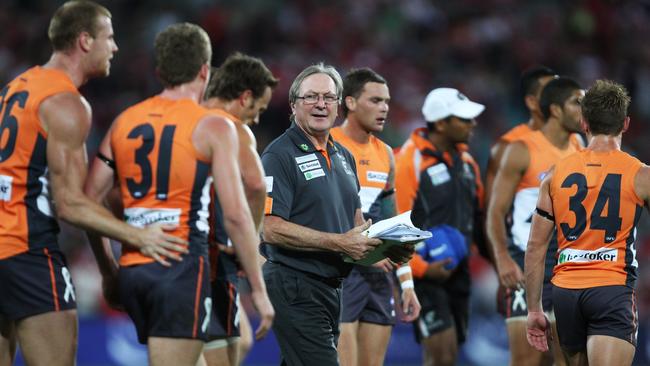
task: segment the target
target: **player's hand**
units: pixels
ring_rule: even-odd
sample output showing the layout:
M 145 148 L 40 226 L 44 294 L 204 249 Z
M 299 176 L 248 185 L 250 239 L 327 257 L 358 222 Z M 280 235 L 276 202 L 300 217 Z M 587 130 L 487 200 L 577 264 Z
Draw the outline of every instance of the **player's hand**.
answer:
M 540 352 L 545 352 L 549 350 L 548 342 L 553 340 L 550 323 L 548 318 L 544 312 L 540 311 L 528 311 L 526 336 L 529 344 L 534 348 Z
M 420 313 L 421 306 L 415 292 L 413 288 L 408 288 L 402 291 L 402 299 L 401 303 L 403 316 L 401 320 L 405 322 L 412 322 L 417 319 Z
M 171 265 L 166 258 L 170 258 L 178 261 L 182 261 L 181 254 L 189 253 L 188 246 L 189 243 L 185 240 L 172 235 L 166 234 L 165 231 L 172 231 L 176 229 L 178 225 L 160 224 L 154 224 L 138 230 L 138 236 L 134 243 L 139 249 L 142 254 L 155 260 L 166 267 Z
M 436 281 L 441 282 L 449 278 L 452 272 L 451 270 L 447 270 L 444 266 L 452 262 L 452 258 L 447 258 L 437 261 L 431 262 L 428 266 L 424 274 L 425 278 Z
M 391 272 L 398 266 L 388 258 L 386 258 L 382 260 L 373 264 L 372 267 L 378 268 L 382 270 L 387 273 Z
M 260 340 L 265 337 L 268 332 L 271 328 L 275 314 L 274 309 L 269 299 L 266 290 L 260 291 L 251 291 L 251 298 L 254 306 L 260 316 L 260 323 L 258 327 L 255 332 L 255 339 Z
M 371 226 L 372 222 L 371 220 L 367 220 L 364 224 L 358 226 L 341 235 L 341 237 L 337 244 L 340 251 L 348 255 L 355 260 L 358 260 L 363 258 L 377 246 L 381 244 L 381 240 L 374 238 L 369 238 L 361 233 L 366 230 Z
M 503 287 L 513 289 L 522 288 L 524 285 L 524 276 L 522 271 L 518 264 L 511 258 L 509 254 L 504 253 L 496 257 L 496 265 L 500 283 Z
M 408 262 L 412 257 L 414 253 L 414 245 L 398 245 L 389 247 L 385 252 L 384 250 L 384 255 L 389 258 L 398 265 Z
M 234 247 L 235 246 L 229 246 L 219 243 L 217 245 L 219 249 L 220 252 L 223 253 L 233 256 L 237 254 L 236 253 Z

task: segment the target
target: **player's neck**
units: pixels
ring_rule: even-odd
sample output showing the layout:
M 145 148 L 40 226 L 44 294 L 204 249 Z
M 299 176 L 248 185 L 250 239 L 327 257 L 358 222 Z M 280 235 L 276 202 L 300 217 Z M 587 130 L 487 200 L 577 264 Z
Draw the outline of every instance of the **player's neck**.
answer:
M 173 100 L 190 99 L 198 103 L 200 102 L 203 92 L 201 85 L 195 81 L 190 82 L 173 87 L 166 88 L 159 94 L 161 97 Z
M 540 129 L 547 139 L 549 141 L 556 147 L 559 149 L 566 149 L 568 146 L 570 140 L 571 132 L 570 132 L 561 126 L 561 122 L 556 120 L 550 120 Z
M 327 150 L 327 142 L 329 138 L 330 130 L 324 131 L 311 131 L 303 127 L 300 123 L 296 122 L 296 124 L 304 133 L 316 149 L 321 150 Z
M 48 62 L 42 68 L 55 69 L 64 72 L 72 81 L 74 85 L 78 88 L 84 84 L 88 79 L 81 67 L 81 62 L 79 58 L 73 54 L 68 54 L 61 52 L 54 52 Z
M 241 109 L 240 104 L 238 99 L 230 100 L 226 100 L 219 98 L 211 98 L 204 103 L 206 108 L 213 109 L 220 109 L 233 116 L 240 120 L 241 120 Z
M 543 118 L 536 116 L 532 113 L 531 116 L 527 124 L 533 130 L 538 130 L 542 128 L 545 124 Z
M 599 151 L 603 152 L 617 150 L 621 150 L 622 135 L 620 134 L 616 136 L 608 135 L 589 135 L 589 142 L 588 149 L 594 151 Z
M 359 123 L 358 123 L 352 119 L 348 118 L 342 123 L 341 128 L 345 135 L 347 136 L 355 142 L 361 144 L 367 144 L 370 140 L 371 132 L 367 131 L 361 127 Z

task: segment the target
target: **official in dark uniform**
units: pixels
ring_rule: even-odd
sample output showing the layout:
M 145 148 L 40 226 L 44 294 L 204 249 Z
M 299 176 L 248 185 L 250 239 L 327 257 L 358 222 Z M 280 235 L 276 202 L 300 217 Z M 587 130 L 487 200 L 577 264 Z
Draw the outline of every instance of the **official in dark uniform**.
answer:
M 341 283 L 353 267 L 343 260 L 342 253 L 359 260 L 381 241 L 368 238 L 361 234 L 371 223 L 364 222 L 358 194 L 359 189 L 353 157 L 346 149 L 332 139 L 329 132 L 335 121 L 342 92 L 342 82 L 339 73 L 331 66 L 316 64 L 308 67 L 297 76 L 290 89 L 289 99 L 292 110 L 292 126 L 267 147 L 262 156 L 267 186 L 266 215 L 264 221 L 262 253 L 268 260 L 265 264 L 263 270 L 271 301 L 275 307 L 277 316 L 273 328 L 281 350 L 283 365 L 338 365 L 336 346 L 338 341 L 341 306 Z

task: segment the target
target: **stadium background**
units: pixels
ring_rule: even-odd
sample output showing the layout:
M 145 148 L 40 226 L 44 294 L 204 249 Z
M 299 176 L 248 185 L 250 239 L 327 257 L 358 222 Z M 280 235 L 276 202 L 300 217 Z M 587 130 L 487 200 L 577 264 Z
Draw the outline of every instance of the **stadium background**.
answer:
M 281 80 L 260 125 L 254 128 L 261 149 L 288 127 L 288 88 L 293 79 L 305 66 L 320 61 L 335 65 L 342 74 L 353 67 L 370 66 L 387 78 L 392 96 L 389 122 L 382 137 L 394 147 L 401 144 L 413 128 L 423 125 L 419 109 L 427 92 L 434 87 L 453 86 L 486 106 L 471 142 L 472 150 L 484 170 L 491 143 L 511 126 L 526 119 L 517 81 L 521 71 L 529 66 L 542 63 L 576 79 L 586 88 L 597 78 L 609 78 L 622 83 L 632 92 L 631 129 L 624 137 L 624 149 L 646 162 L 650 160 L 649 130 L 645 125 L 650 119 L 650 1 L 583 0 L 569 1 L 464 0 L 448 1 L 405 0 L 303 1 L 273 0 L 118 0 L 101 2 L 112 11 L 116 40 L 120 49 L 113 60 L 110 78 L 92 81 L 81 90 L 93 107 L 93 128 L 88 145 L 90 158 L 110 123 L 122 109 L 161 90 L 152 66 L 152 45 L 155 34 L 170 23 L 184 21 L 199 23 L 212 37 L 213 63 L 218 66 L 228 54 L 238 50 L 261 58 Z M 132 325 L 122 316 L 107 309 L 100 299 L 100 278 L 85 239 L 79 232 L 66 226 L 61 244 L 68 255 L 77 289 L 80 319 L 79 365 L 145 365 L 143 349 L 135 346 Z M 61 1 L 35 0 L 5 0 L 0 3 L 0 79 L 2 86 L 31 65 L 45 63 L 51 51 L 46 36 L 49 18 Z M 472 264 L 474 279 L 470 333 L 460 363 L 471 365 L 507 364 L 507 342 L 502 318 L 495 313 L 496 276 L 489 266 L 477 259 Z M 648 220 L 645 216 L 639 231 L 638 250 L 640 266 L 639 300 L 640 328 L 636 364 L 650 364 L 650 342 L 647 335 L 650 324 L 650 280 Z M 410 327 L 402 324 L 395 329 L 386 364 L 419 364 L 419 351 L 414 344 Z M 256 344 L 246 364 L 278 364 L 276 344 L 268 339 Z

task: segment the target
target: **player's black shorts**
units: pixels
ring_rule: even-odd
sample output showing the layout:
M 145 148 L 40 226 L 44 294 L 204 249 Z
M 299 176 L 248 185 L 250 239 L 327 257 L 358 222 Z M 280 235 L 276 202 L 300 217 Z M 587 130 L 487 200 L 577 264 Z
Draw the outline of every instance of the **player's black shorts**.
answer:
M 121 302 L 134 323 L 137 331 L 139 342 L 145 344 L 149 337 L 165 337 L 198 339 L 204 341 L 208 340 L 208 330 L 212 308 L 212 300 L 210 296 L 209 267 L 207 256 L 198 256 L 191 254 L 184 256 L 181 262 L 171 261 L 171 267 L 165 267 L 158 263 L 121 267 L 119 273 L 119 290 Z
M 636 293 L 634 289 L 626 286 L 606 286 L 583 289 L 567 289 L 553 286 L 553 302 L 560 345 L 565 351 L 573 353 L 586 350 L 587 337 L 593 335 L 602 335 L 616 337 L 629 342 L 636 347 L 637 340 L 638 318 Z
M 371 272 L 367 271 L 360 271 L 355 267 L 343 282 L 342 289 L 342 322 L 353 322 L 357 321 L 385 325 L 395 325 L 395 319 L 394 300 L 392 286 L 392 281 L 388 274 L 382 271 Z
M 468 263 L 466 258 L 456 268 L 454 272 L 448 280 L 441 284 L 425 280 L 415 280 L 415 290 L 421 306 L 420 316 L 414 323 L 415 338 L 418 343 L 422 340 L 451 327 L 455 327 L 459 345 L 465 341 L 469 315 L 469 294 L 470 281 Z
M 209 335 L 209 339 L 219 339 L 240 336 L 239 323 L 239 296 L 236 284 L 226 279 L 218 278 L 211 282 L 212 296 L 212 316 Z
M 64 255 L 57 250 L 43 248 L 19 254 L 0 261 L 0 314 L 11 320 L 18 320 L 31 316 L 51 312 L 75 309 L 76 305 L 75 291 Z
M 524 287 L 517 289 L 510 289 L 499 286 L 497 294 L 497 310 L 507 319 L 513 319 L 517 318 L 525 320 L 527 316 L 527 311 L 526 292 Z M 542 305 L 545 312 L 552 312 L 552 285 L 550 281 L 555 260 L 552 253 L 547 256 L 545 264 L 545 271 L 542 295 Z M 509 251 L 511 256 L 516 263 L 524 270 L 524 263 L 525 253 L 517 248 L 511 247 Z

